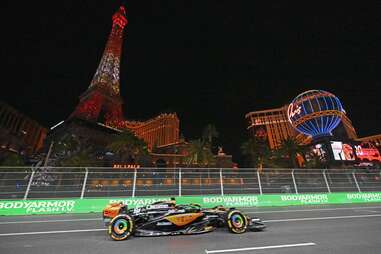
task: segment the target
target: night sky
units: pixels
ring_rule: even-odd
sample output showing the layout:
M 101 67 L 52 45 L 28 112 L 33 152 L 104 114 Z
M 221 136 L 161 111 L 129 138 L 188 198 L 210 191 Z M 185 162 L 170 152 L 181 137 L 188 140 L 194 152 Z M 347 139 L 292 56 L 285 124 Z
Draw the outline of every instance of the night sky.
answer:
M 286 1 L 238 1 L 198 1 L 172 0 L 134 1 L 130 0 L 127 5 L 129 22 L 125 36 L 121 66 L 121 93 L 124 100 L 124 113 L 127 119 L 145 120 L 162 112 L 177 112 L 180 119 L 181 131 L 188 140 L 200 136 L 203 127 L 209 123 L 214 123 L 220 134 L 218 141 L 227 153 L 231 153 L 239 160 L 239 146 L 246 138 L 246 124 L 244 115 L 251 111 L 279 107 L 289 102 L 298 94 L 309 89 L 323 89 L 336 94 L 341 100 L 359 135 L 363 136 L 381 133 L 381 3 L 373 4 L 368 1 L 336 5 L 307 1 L 303 4 Z M 62 1 L 16 1 L 2 2 L 1 19 L 1 61 L 3 65 L 1 76 L 2 91 L 0 98 L 48 128 L 69 116 L 78 102 L 78 97 L 87 89 L 99 63 L 111 28 L 111 16 L 118 9 L 120 1 L 102 0 L 93 1 L 66 0 Z

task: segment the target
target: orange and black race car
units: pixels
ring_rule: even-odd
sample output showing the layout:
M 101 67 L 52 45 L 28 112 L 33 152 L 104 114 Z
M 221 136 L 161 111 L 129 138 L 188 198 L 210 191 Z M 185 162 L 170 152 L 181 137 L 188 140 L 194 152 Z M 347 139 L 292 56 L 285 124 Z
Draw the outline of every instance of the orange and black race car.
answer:
M 128 209 L 127 205 L 120 203 L 109 204 L 103 211 L 103 217 L 104 221 L 108 227 L 108 232 L 111 238 L 115 240 L 124 240 L 128 238 L 132 235 L 137 236 L 157 236 L 187 234 L 199 234 L 213 231 L 218 227 L 227 227 L 230 232 L 239 234 L 248 231 L 261 231 L 266 227 L 259 218 L 251 218 L 234 208 L 226 208 L 222 206 L 218 206 L 211 209 L 203 209 L 197 204 L 177 205 L 173 198 L 169 201 L 162 201 L 154 203 L 144 207 Z

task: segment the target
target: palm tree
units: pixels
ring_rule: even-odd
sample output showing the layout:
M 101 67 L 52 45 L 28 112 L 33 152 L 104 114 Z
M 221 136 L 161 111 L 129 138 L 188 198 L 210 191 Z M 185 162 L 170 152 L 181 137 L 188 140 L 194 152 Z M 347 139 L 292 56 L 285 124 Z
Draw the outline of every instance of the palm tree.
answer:
M 216 129 L 216 127 L 212 124 L 208 124 L 204 129 L 203 131 L 202 138 L 204 142 L 208 142 L 210 146 L 211 145 L 213 141 L 213 138 L 217 138 L 219 135 L 219 134 Z
M 203 142 L 199 139 L 195 139 L 197 140 L 191 140 L 190 142 L 188 159 L 187 160 L 187 164 L 197 164 L 200 159 L 201 159 L 203 147 Z
M 211 166 L 215 165 L 216 161 L 216 160 L 213 153 L 212 154 L 211 147 L 209 145 L 205 145 L 203 148 L 202 157 L 202 164 L 204 164 L 206 166 Z
M 79 152 L 80 148 L 80 143 L 76 137 L 75 135 L 69 134 L 65 134 L 61 139 L 60 141 L 56 142 L 55 143 L 53 146 L 53 152 L 56 154 L 60 155 L 64 155 L 64 156 L 72 153 Z
M 206 143 L 199 139 L 195 140 L 190 141 L 189 154 L 188 158 L 187 159 L 187 163 L 188 165 L 195 164 L 212 165 L 215 163 L 215 159 L 213 154 L 209 145 L 206 144 Z
M 258 167 L 261 170 L 264 166 L 268 166 L 272 165 L 272 159 L 271 161 L 272 154 L 265 140 L 258 139 L 257 137 L 251 137 L 248 141 L 244 142 L 241 146 L 241 150 L 243 154 L 247 157 L 248 157 L 250 166 L 254 167 Z
M 299 166 L 297 163 L 296 159 L 298 155 L 302 155 L 304 152 L 304 147 L 298 144 L 298 142 L 293 138 L 288 138 L 282 141 L 280 148 L 278 150 L 279 154 L 284 158 L 290 161 L 291 162 L 289 165 L 294 168 L 298 168 Z
M 106 147 L 109 149 L 120 157 L 120 159 L 125 160 L 128 162 L 136 162 L 140 156 L 144 156 L 148 154 L 147 144 L 141 139 L 135 136 L 131 131 L 125 130 L 122 134 L 115 136 L 111 143 Z

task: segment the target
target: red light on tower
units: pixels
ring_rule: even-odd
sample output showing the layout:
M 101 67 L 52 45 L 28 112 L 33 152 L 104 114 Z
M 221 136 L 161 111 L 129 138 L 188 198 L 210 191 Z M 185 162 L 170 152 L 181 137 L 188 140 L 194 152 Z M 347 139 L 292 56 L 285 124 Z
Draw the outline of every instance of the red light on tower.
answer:
M 125 6 L 121 6 L 118 11 L 114 14 L 112 18 L 113 22 L 113 29 L 115 25 L 118 25 L 123 31 L 124 27 L 128 24 L 128 21 L 126 17 L 126 11 L 124 7 Z

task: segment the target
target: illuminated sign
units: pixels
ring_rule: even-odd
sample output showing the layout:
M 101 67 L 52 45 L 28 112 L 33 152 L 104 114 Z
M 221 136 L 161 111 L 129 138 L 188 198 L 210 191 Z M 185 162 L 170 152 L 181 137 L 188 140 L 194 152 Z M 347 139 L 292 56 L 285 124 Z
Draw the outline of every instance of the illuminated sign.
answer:
M 114 163 L 113 168 L 118 169 L 136 169 L 140 168 L 140 165 L 132 164 L 115 164 Z
M 288 116 L 290 121 L 291 121 L 290 119 L 296 115 L 300 115 L 301 113 L 301 106 L 293 104 L 294 103 L 291 103 L 288 108 Z

